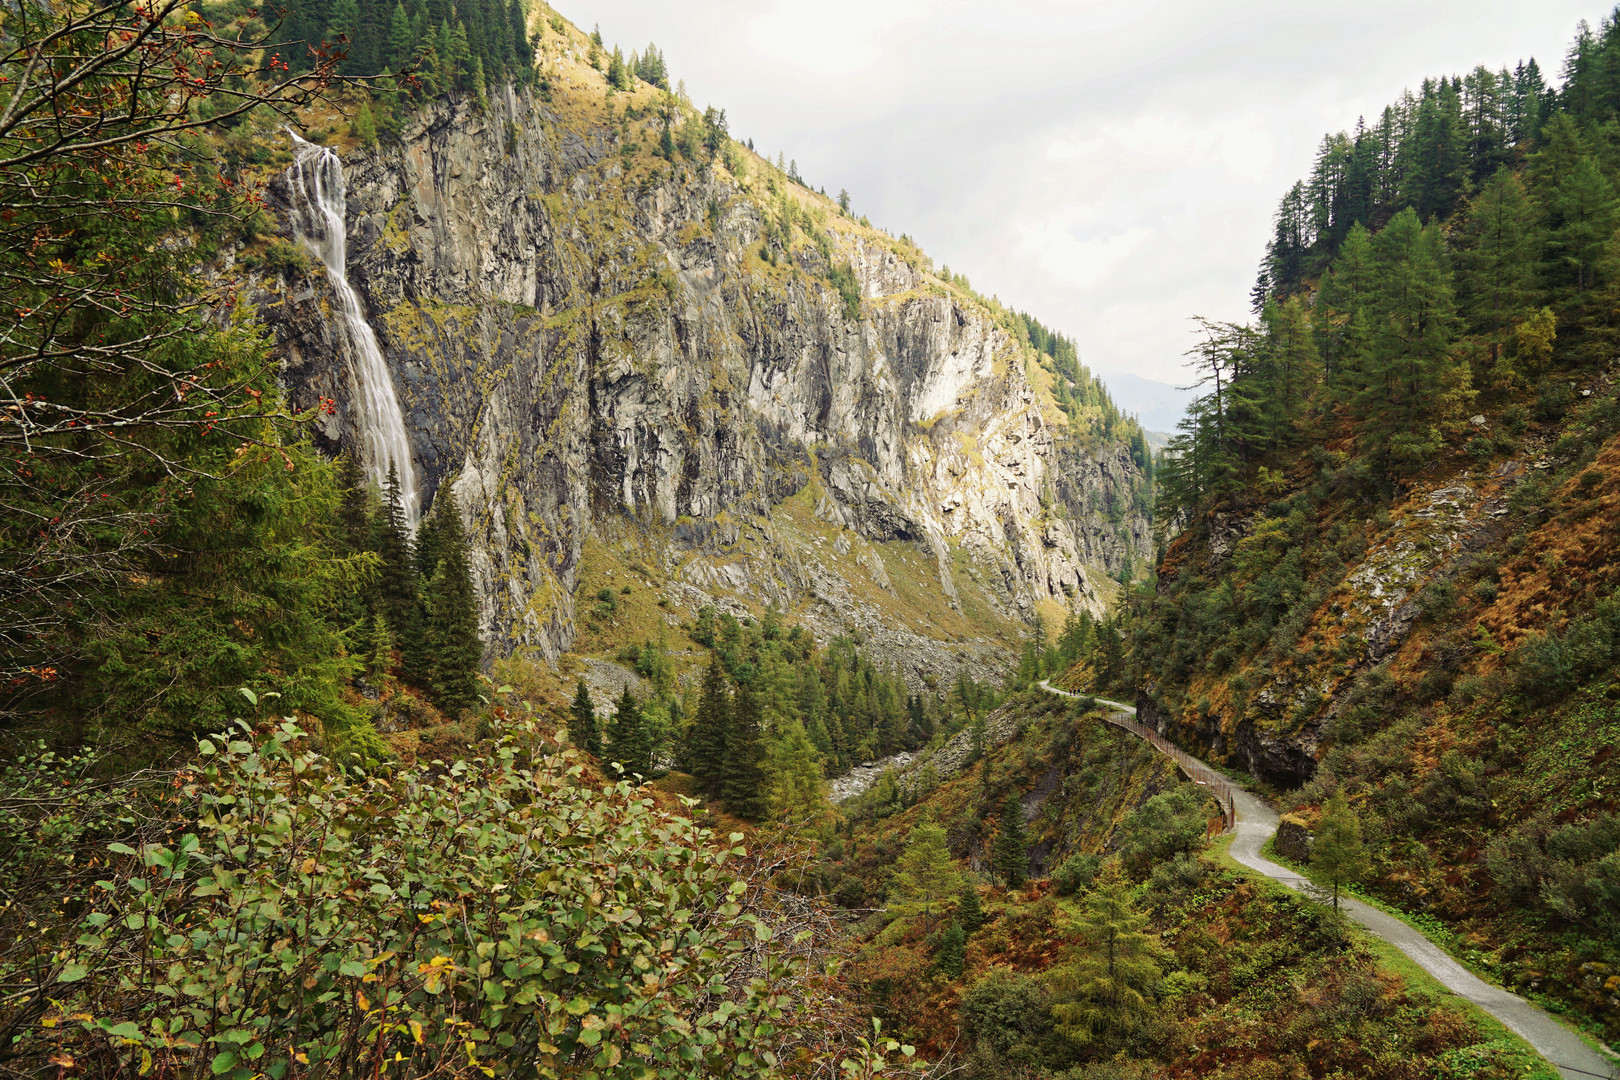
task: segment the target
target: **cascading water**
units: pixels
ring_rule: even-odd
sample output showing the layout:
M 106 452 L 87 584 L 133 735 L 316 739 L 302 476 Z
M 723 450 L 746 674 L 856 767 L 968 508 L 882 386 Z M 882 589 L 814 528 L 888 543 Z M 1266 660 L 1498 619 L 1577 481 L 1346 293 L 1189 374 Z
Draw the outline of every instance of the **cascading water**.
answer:
M 290 132 L 295 146 L 294 163 L 287 173 L 294 195 L 295 228 L 301 240 L 324 263 L 339 308 L 339 337 L 346 347 L 359 390 L 361 435 L 368 469 L 379 490 L 383 489 L 391 465 L 396 472 L 408 529 L 414 534 L 419 515 L 418 490 L 401 408 L 390 373 L 375 336 L 364 317 L 358 295 L 346 278 L 346 183 L 340 160 L 334 151 L 311 143 Z

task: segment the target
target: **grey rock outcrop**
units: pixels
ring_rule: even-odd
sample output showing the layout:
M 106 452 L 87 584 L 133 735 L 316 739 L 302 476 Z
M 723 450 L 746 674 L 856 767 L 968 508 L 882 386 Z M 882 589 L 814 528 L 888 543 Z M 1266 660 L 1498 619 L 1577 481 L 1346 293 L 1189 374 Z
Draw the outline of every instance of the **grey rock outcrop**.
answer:
M 1025 619 L 1043 602 L 1101 610 L 1112 578 L 1151 559 L 1149 524 L 1132 503 L 1142 477 L 1124 446 L 1083 444 L 1049 425 L 1018 348 L 990 310 L 917 269 L 885 238 L 759 176 L 739 180 L 715 165 L 631 166 L 626 141 L 644 133 L 632 123 L 593 126 L 562 118 L 537 99 L 508 91 L 481 111 L 468 101 L 441 101 L 409 119 L 396 146 L 348 157 L 349 270 L 393 373 L 425 498 L 452 484 L 469 528 L 485 633 L 498 653 L 521 647 L 554 659 L 575 640 L 574 595 L 586 536 L 611 517 L 633 522 L 647 540 L 645 558 L 698 597 L 733 595 L 798 611 L 822 597 L 824 622 L 852 618 L 864 602 L 839 603 L 830 553 L 776 526 L 784 501 L 810 489 L 814 520 L 857 536 L 864 575 L 893 593 L 894 563 L 872 545 L 906 543 L 925 555 L 932 589 L 961 611 L 960 591 L 972 583 L 999 617 Z M 351 385 L 328 324 L 324 282 L 267 299 L 262 309 L 277 332 L 293 403 L 338 400 L 319 437 L 331 448 L 354 445 Z M 852 267 L 862 294 L 859 319 L 821 273 L 830 257 Z M 795 224 L 781 224 L 789 201 L 799 208 Z

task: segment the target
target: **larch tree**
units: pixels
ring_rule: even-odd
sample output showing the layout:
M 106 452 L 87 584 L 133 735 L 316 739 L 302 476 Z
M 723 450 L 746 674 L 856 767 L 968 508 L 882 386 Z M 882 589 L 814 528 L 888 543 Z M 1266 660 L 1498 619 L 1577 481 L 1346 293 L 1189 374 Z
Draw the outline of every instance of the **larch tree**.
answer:
M 815 747 L 800 721 L 790 720 L 779 725 L 775 737 L 771 739 L 767 799 L 771 816 L 777 820 L 802 826 L 817 822 L 826 817 L 830 807 L 823 787 L 822 770 Z
M 1324 809 L 1311 845 L 1310 862 L 1310 876 L 1320 886 L 1331 891 L 1334 909 L 1338 911 L 1340 892 L 1346 886 L 1357 883 L 1365 876 L 1369 868 L 1368 856 L 1361 836 L 1359 819 L 1341 791 L 1335 793 Z
M 1106 1033 L 1128 1032 L 1138 1026 L 1149 1010 L 1148 994 L 1161 977 L 1160 962 L 1165 952 L 1147 929 L 1147 917 L 1133 906 L 1130 883 L 1117 860 L 1110 860 L 1082 902 L 1078 928 L 1082 942 L 1050 974 L 1055 997 L 1051 1010 L 1061 1032 L 1077 1043 L 1090 1044 Z
M 931 931 L 937 906 L 962 889 L 962 876 L 949 850 L 945 829 L 935 821 L 925 821 L 911 827 L 905 850 L 897 863 L 893 883 L 893 906 L 903 914 L 923 914 L 925 932 Z
M 1444 426 L 1460 417 L 1473 396 L 1469 368 L 1455 351 L 1458 327 L 1451 275 L 1439 227 L 1424 227 L 1410 207 L 1399 214 L 1373 238 L 1375 276 L 1371 357 L 1351 402 L 1367 447 L 1393 471 L 1406 472 L 1429 460 L 1441 446 Z
M 1459 252 L 1459 296 L 1471 330 L 1482 336 L 1489 352 L 1483 367 L 1496 383 L 1510 383 L 1512 378 L 1511 366 L 1503 367 L 1513 328 L 1537 307 L 1537 262 L 1545 242 L 1537 211 L 1518 175 L 1505 167 L 1494 174 L 1468 203 L 1453 237 Z

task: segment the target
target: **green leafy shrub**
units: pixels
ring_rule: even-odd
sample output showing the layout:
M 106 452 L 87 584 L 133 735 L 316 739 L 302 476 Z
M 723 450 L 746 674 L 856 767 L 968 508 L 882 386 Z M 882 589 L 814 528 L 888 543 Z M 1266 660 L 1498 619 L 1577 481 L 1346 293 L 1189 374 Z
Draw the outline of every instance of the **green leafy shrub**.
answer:
M 1208 821 L 1202 798 L 1189 786 L 1181 786 L 1152 797 L 1122 823 L 1120 835 L 1120 850 L 1127 864 L 1139 873 L 1180 853 L 1199 850 L 1205 843 Z
M 313 264 L 306 250 L 297 242 L 275 239 L 266 245 L 262 252 L 245 254 L 241 261 L 250 269 L 257 269 L 282 277 L 304 276 L 309 272 Z
M 1070 856 L 1051 874 L 1059 895 L 1072 895 L 1089 887 L 1095 878 L 1101 864 L 1098 856 L 1081 852 L 1076 852 Z
M 238 732 L 201 743 L 202 765 L 115 801 L 111 811 L 81 816 L 70 801 L 56 814 L 0 816 L 10 871 L 64 847 L 67 832 L 91 828 L 100 834 L 71 874 L 58 859 L 48 905 L 30 905 L 29 949 L 3 955 L 0 1030 L 22 1060 L 74 1059 L 86 1072 L 233 1077 L 398 1075 L 667 1077 L 772 1075 L 788 1023 L 791 964 L 772 943 L 772 930 L 741 905 L 748 888 L 732 871 L 744 850 L 720 844 L 686 818 L 658 811 L 627 782 L 600 789 L 581 783 L 582 767 L 541 740 L 531 731 L 501 740 L 482 758 L 377 775 L 342 768 L 304 747 L 305 733 L 289 720 L 263 737 Z M 75 763 L 35 757 L 20 768 L 51 787 L 90 798 L 99 788 L 72 774 Z M 143 797 L 169 811 L 155 826 L 135 810 Z M 20 914 L 10 910 L 4 939 L 20 940 Z M 28 790 L 27 777 L 7 775 L 9 790 Z

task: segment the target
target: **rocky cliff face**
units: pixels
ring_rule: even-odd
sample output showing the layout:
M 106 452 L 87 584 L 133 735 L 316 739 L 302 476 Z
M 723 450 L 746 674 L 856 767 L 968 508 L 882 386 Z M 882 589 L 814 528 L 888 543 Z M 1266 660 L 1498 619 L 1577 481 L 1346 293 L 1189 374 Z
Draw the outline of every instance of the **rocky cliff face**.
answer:
M 425 497 L 450 484 L 471 532 L 486 635 L 499 653 L 525 647 L 553 659 L 574 642 L 582 551 L 593 534 L 635 549 L 681 606 L 780 604 L 828 633 L 855 630 L 902 653 L 949 636 L 959 642 L 909 673 L 953 670 L 986 634 L 1057 606 L 1100 609 L 1112 579 L 1151 558 L 1149 523 L 1130 507 L 1143 479 L 1123 446 L 1083 444 L 1052 426 L 1050 398 L 1031 384 L 1024 355 L 985 305 L 931 277 L 901 245 L 853 222 L 747 153 L 723 164 L 671 164 L 639 149 L 656 143 L 657 124 L 507 92 L 481 110 L 469 102 L 441 102 L 410 119 L 396 147 L 347 153 L 349 270 L 392 370 Z M 321 433 L 331 446 L 355 446 L 352 380 L 329 324 L 329 285 L 314 278 L 265 306 L 284 352 L 287 385 L 297 404 L 326 394 L 340 403 Z M 932 591 L 977 634 L 891 613 L 916 591 Z M 858 309 L 828 281 L 830 267 L 848 263 L 860 288 Z

